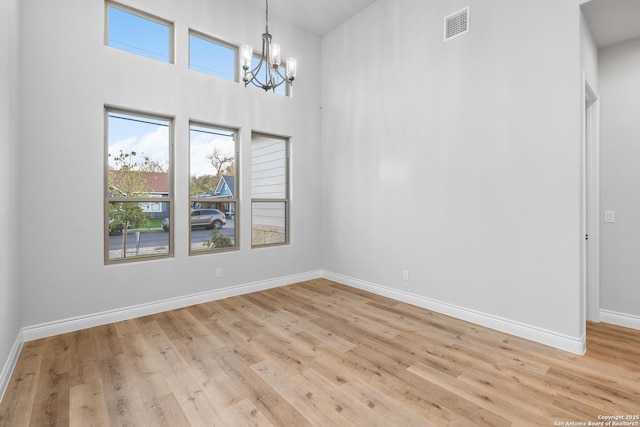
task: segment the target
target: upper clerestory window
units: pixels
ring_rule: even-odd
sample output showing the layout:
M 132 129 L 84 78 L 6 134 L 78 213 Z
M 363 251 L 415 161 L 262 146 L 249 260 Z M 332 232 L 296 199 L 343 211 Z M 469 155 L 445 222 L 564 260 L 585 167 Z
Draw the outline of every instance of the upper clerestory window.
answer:
M 208 74 L 220 78 L 232 81 L 237 81 L 237 48 L 233 46 L 202 34 L 191 31 L 189 35 L 189 68 L 193 70 Z
M 173 24 L 167 21 L 128 7 L 109 2 L 107 6 L 106 41 L 108 46 L 168 63 L 173 63 Z

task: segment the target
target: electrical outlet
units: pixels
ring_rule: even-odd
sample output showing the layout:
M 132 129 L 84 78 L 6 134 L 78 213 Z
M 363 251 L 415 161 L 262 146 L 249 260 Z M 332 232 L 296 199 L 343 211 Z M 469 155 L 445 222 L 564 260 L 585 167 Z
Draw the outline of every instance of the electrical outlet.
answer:
M 605 215 L 604 222 L 607 223 L 615 223 L 615 211 L 605 211 Z
M 408 281 L 409 279 L 409 271 L 407 270 L 403 270 L 402 273 L 402 278 L 404 281 Z
M 216 268 L 216 278 L 221 278 L 222 276 L 222 268 Z

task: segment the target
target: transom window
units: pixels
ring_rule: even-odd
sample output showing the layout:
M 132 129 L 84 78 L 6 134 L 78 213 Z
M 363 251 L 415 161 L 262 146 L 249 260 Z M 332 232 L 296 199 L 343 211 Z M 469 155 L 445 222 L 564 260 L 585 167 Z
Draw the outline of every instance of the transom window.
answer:
M 232 81 L 236 81 L 237 57 L 237 48 L 223 42 L 193 31 L 189 33 L 189 68 L 193 70 L 208 74 L 216 77 Z
M 109 2 L 107 8 L 106 42 L 108 46 L 168 63 L 173 63 L 173 25 L 167 21 L 128 7 Z

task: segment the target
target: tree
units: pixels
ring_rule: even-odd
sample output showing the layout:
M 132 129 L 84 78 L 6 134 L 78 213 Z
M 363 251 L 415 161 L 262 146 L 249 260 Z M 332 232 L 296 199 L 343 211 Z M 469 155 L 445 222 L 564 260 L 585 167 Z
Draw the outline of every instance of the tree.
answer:
M 235 175 L 235 163 L 233 155 L 222 151 L 219 147 L 215 147 L 212 152 L 205 156 L 215 171 L 215 175 L 210 174 L 200 175 L 191 175 L 190 180 L 190 196 L 194 197 L 200 194 L 206 193 L 214 191 L 223 175 Z
M 231 247 L 234 245 L 233 240 L 229 237 L 225 236 L 218 230 L 214 228 L 211 234 L 211 239 L 204 242 L 205 247 L 210 248 L 222 248 Z
M 144 172 L 163 173 L 168 173 L 168 161 L 162 162 L 157 161 L 149 158 L 150 157 L 144 157 L 142 165 L 141 164 L 140 170 Z
M 135 151 L 126 153 L 121 150 L 113 159 L 115 166 L 108 171 L 108 189 L 111 197 L 139 197 L 151 191 L 145 177 L 145 173 L 152 162 L 147 156 L 139 160 Z M 127 239 L 127 232 L 130 226 L 134 225 L 140 227 L 148 226 L 150 215 L 144 211 L 140 203 L 136 202 L 109 202 L 109 233 L 122 232 L 123 252 L 123 257 L 126 257 Z
M 220 178 L 229 168 L 234 166 L 234 158 L 233 154 L 229 154 L 222 151 L 216 146 L 213 151 L 205 157 L 209 161 L 216 172 L 216 177 Z
M 202 175 L 198 176 L 193 174 L 190 178 L 190 196 L 194 197 L 200 194 L 208 192 L 214 190 L 218 180 L 216 176 L 212 175 Z
M 233 160 L 230 165 L 224 170 L 224 175 L 231 176 L 235 176 L 235 163 Z

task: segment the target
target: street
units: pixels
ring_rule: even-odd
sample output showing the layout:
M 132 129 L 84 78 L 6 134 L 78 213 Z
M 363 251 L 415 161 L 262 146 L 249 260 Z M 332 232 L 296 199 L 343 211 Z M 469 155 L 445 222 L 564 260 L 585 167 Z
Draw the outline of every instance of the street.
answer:
M 145 248 L 168 247 L 169 243 L 169 233 L 164 231 L 155 231 L 151 232 L 140 232 L 140 249 Z M 192 245 L 201 243 L 211 239 L 212 230 L 208 230 L 203 228 L 193 228 L 191 231 L 191 241 Z M 234 234 L 235 224 L 234 220 L 227 220 L 227 223 L 218 231 L 223 235 L 229 237 L 234 238 Z M 109 236 L 109 250 L 119 250 L 122 246 L 122 235 Z M 130 249 L 136 247 L 136 233 L 129 232 L 127 238 L 127 247 Z

